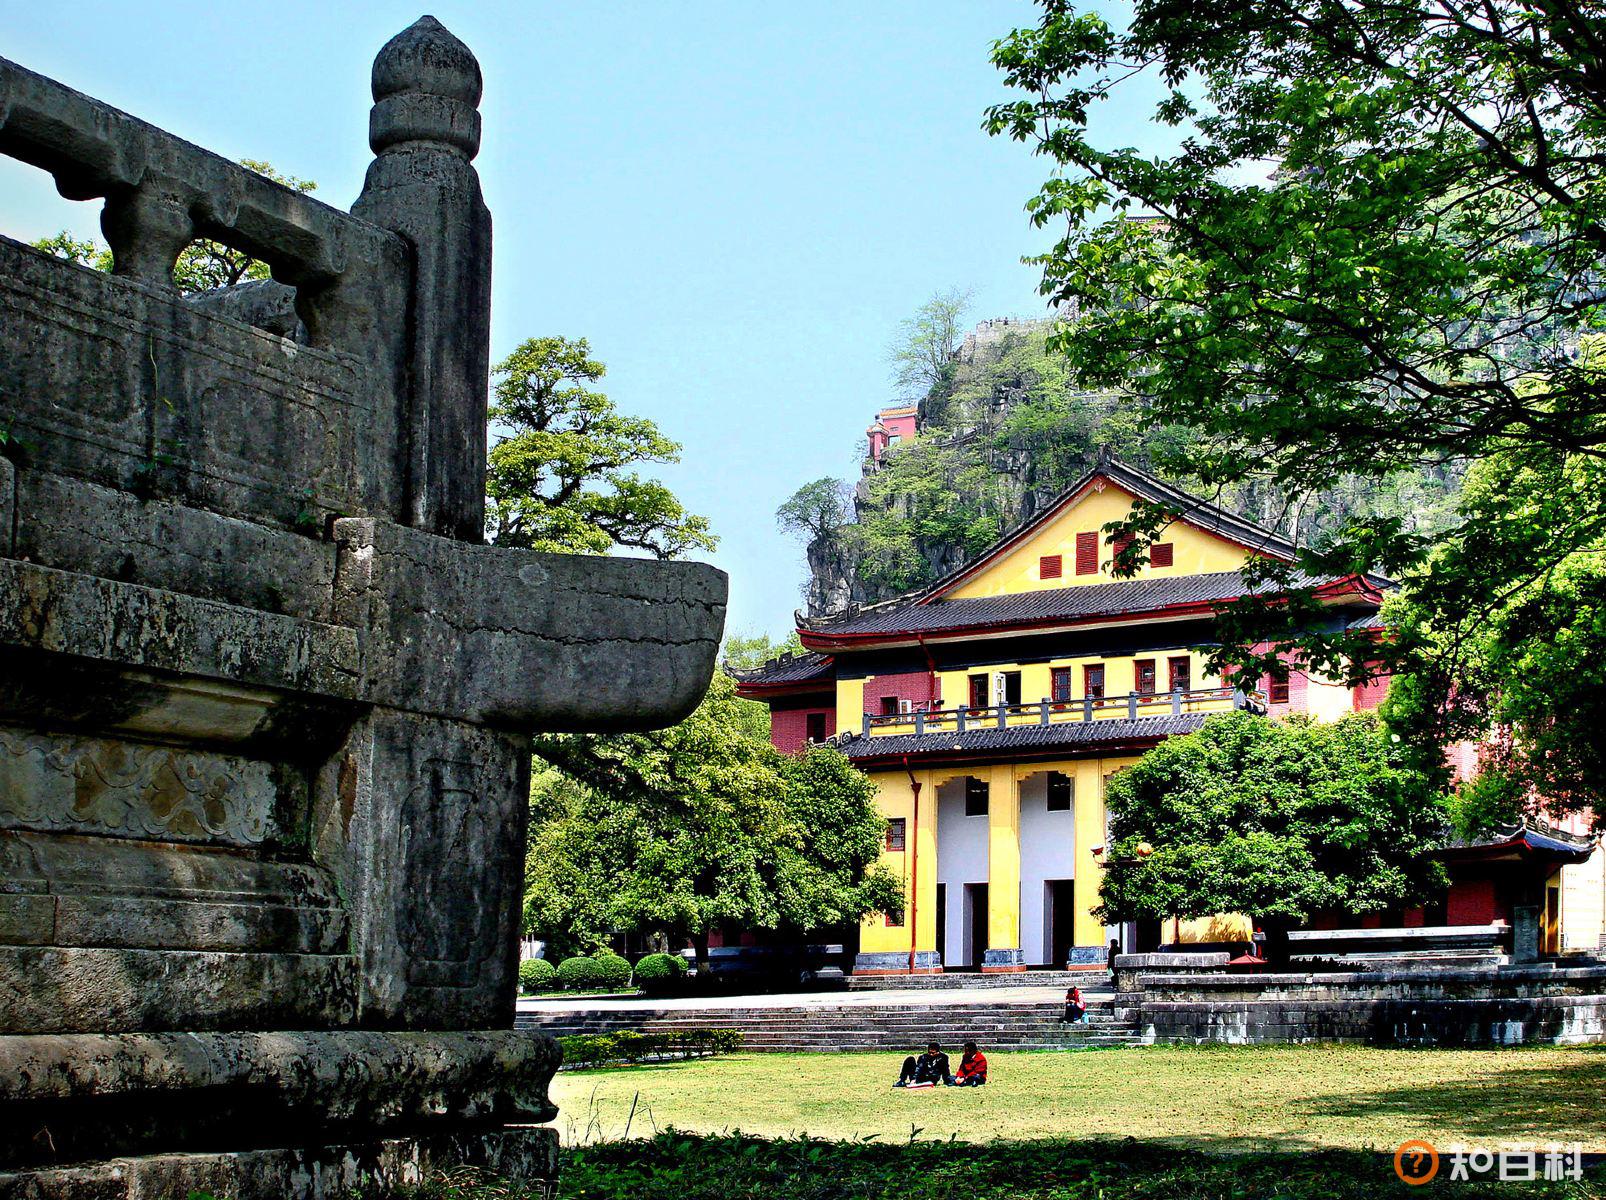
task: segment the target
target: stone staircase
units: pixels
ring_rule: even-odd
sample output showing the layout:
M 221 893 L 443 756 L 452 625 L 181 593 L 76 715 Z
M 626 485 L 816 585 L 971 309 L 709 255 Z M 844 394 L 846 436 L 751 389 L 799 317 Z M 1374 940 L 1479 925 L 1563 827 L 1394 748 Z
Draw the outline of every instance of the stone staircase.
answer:
M 887 990 L 935 990 L 988 988 L 997 989 L 1028 987 L 1055 987 L 1063 990 L 1075 985 L 1083 989 L 1110 987 L 1112 977 L 1108 969 L 1098 968 L 1074 971 L 1047 970 L 1007 973 L 991 973 L 948 971 L 936 974 L 920 975 L 893 974 L 874 976 L 853 975 L 846 979 L 846 989 L 852 992 Z
M 964 1040 L 974 1040 L 987 1052 L 1062 1049 L 1090 1049 L 1139 1044 L 1139 1034 L 1129 1014 L 1117 1012 L 1110 997 L 1090 997 L 1087 1024 L 1069 1025 L 1062 1020 L 1063 1005 L 1057 1002 L 925 1004 L 907 1001 L 897 1004 L 821 1004 L 781 1007 L 640 1008 L 575 1011 L 520 1011 L 516 1028 L 559 1036 L 622 1031 L 662 1032 L 698 1028 L 732 1028 L 742 1031 L 746 1051 L 874 1051 L 911 1053 L 933 1039 L 955 1052 Z

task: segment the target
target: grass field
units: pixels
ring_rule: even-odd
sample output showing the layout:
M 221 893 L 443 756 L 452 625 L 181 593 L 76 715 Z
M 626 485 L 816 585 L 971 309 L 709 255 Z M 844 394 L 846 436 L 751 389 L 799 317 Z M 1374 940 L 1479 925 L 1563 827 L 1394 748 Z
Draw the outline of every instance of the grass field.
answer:
M 1210 1149 L 1282 1151 L 1320 1147 L 1388 1149 L 1416 1137 L 1444 1146 L 1458 1141 L 1492 1147 L 1524 1141 L 1582 1143 L 1586 1150 L 1606 1151 L 1606 1047 L 1493 1050 L 1388 1050 L 1339 1045 L 1274 1047 L 1151 1047 L 1092 1052 L 990 1054 L 990 1083 L 983 1089 L 894 1090 L 899 1056 L 854 1054 L 744 1055 L 679 1063 L 561 1073 L 553 1083 L 560 1131 L 570 1145 L 673 1129 L 710 1134 L 738 1131 L 774 1138 L 802 1134 L 828 1139 L 937 1140 L 1134 1137 Z

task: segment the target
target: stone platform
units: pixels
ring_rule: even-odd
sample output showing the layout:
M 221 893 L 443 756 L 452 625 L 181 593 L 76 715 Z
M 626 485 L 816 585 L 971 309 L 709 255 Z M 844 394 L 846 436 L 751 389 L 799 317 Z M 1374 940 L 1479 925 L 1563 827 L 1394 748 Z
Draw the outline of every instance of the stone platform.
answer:
M 105 1160 L 79 1166 L 57 1166 L 34 1171 L 0 1172 L 0 1200 L 176 1200 L 197 1193 L 223 1198 L 247 1195 L 273 1197 L 277 1200 L 350 1200 L 364 1186 L 396 1187 L 417 1184 L 440 1171 L 465 1165 L 481 1167 L 512 1183 L 533 1183 L 556 1177 L 559 1139 L 550 1127 L 515 1126 L 481 1130 L 460 1130 L 442 1134 L 324 1143 L 309 1147 L 161 1154 Z
M 1133 1044 L 1138 1039 L 1129 1019 L 1115 1012 L 1110 993 L 1088 993 L 1089 1022 L 1072 1026 L 1063 1021 L 1063 988 L 1019 987 L 822 994 L 814 993 L 710 1000 L 574 1002 L 524 1001 L 520 1006 L 517 1028 L 560 1036 L 624 1031 L 667 1032 L 686 1029 L 727 1028 L 742 1032 L 744 1050 L 764 1052 L 810 1052 L 871 1051 L 907 1053 L 934 1039 L 951 1048 L 972 1039 L 987 1051 L 1077 1049 Z
M 1250 1043 L 1337 1041 L 1393 1046 L 1475 1046 L 1606 1043 L 1606 969 L 1545 966 L 1439 970 L 1226 974 L 1158 974 L 1137 976 L 1137 988 L 1116 993 L 1114 1010 L 1149 1042 L 1205 1042 Z
M 895 974 L 847 977 L 846 984 L 848 991 L 938 991 L 975 989 L 1056 988 L 1062 993 L 1072 986 L 1083 988 L 1109 988 L 1112 974 L 1101 966 L 1082 970 L 1031 970 L 1013 973 L 993 973 L 950 971 L 920 975 Z

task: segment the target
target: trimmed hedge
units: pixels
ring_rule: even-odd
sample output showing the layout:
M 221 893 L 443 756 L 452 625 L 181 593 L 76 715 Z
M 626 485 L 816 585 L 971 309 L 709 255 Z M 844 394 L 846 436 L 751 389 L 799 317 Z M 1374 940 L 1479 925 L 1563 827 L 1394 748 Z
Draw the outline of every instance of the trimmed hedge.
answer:
M 557 1039 L 563 1053 L 564 1064 L 570 1066 L 591 1066 L 616 1062 L 637 1063 L 650 1059 L 673 1057 L 687 1059 L 733 1052 L 741 1047 L 744 1038 L 740 1031 L 731 1029 L 692 1029 L 660 1033 L 647 1033 L 627 1030 L 609 1034 L 563 1036 Z
M 611 989 L 625 988 L 631 980 L 632 970 L 630 963 L 619 955 L 604 951 L 598 954 L 595 959 L 598 972 L 598 982 L 595 986 Z
M 530 958 L 521 961 L 519 969 L 519 977 L 521 990 L 525 995 L 554 990 L 558 970 L 546 959 Z
M 642 957 L 635 965 L 635 978 L 637 985 L 650 992 L 658 992 L 670 990 L 685 974 L 687 967 L 683 958 L 665 953 L 653 953 Z
M 588 956 L 576 956 L 561 961 L 556 970 L 556 977 L 560 986 L 567 990 L 581 990 L 601 987 L 601 969 L 596 958 Z

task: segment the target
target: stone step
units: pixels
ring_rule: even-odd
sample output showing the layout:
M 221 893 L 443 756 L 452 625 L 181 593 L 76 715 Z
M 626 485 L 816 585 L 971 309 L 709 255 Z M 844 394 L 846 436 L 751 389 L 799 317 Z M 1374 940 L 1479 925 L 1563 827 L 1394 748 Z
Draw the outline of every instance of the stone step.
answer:
M 1108 986 L 1111 977 L 1108 971 L 1100 967 L 1084 971 L 1029 971 L 1022 973 L 981 973 L 952 971 L 931 975 L 850 976 L 846 982 L 849 991 L 900 990 L 907 989 L 932 990 L 971 988 L 1007 989 L 1025 987 L 1093 987 Z

